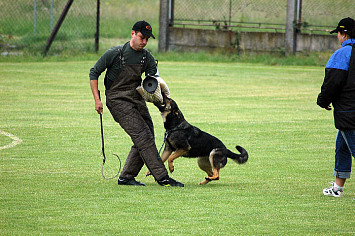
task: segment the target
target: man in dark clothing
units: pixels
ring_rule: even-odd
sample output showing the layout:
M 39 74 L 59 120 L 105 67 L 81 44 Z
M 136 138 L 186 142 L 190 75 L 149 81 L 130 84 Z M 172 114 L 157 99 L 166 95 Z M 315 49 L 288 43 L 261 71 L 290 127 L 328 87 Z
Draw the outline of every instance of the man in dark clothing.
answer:
M 104 82 L 106 90 L 106 104 L 113 117 L 131 138 L 133 145 L 118 180 L 118 185 L 129 185 L 144 186 L 144 184 L 135 180 L 142 167 L 145 164 L 158 183 L 164 186 L 176 186 L 183 187 L 184 185 L 169 177 L 166 169 L 159 156 L 155 143 L 153 123 L 144 99 L 139 94 L 136 89 L 142 82 L 141 76 L 143 72 L 147 75 L 155 75 L 157 71 L 155 60 L 151 53 L 144 48 L 147 44 L 150 37 L 154 38 L 150 24 L 144 21 L 138 21 L 133 27 L 131 33 L 131 40 L 123 45 L 111 48 L 104 53 L 90 71 L 90 84 L 95 101 L 95 109 L 100 115 L 103 110 L 103 105 L 99 98 L 98 87 L 98 79 L 102 72 L 107 69 L 105 76 Z
M 336 141 L 335 160 L 335 166 L 333 174 L 336 178 L 335 182 L 331 187 L 323 189 L 323 194 L 328 196 L 339 197 L 343 196 L 343 189 L 346 179 L 350 178 L 352 163 L 352 156 L 355 156 L 355 21 L 349 17 L 341 20 L 335 30 L 329 33 L 337 33 L 338 40 L 342 47 L 331 56 L 326 66 L 324 81 L 321 88 L 321 93 L 318 95 L 317 104 L 321 107 L 331 111 L 331 103 L 334 108 L 334 118 L 335 126 L 338 130 Z

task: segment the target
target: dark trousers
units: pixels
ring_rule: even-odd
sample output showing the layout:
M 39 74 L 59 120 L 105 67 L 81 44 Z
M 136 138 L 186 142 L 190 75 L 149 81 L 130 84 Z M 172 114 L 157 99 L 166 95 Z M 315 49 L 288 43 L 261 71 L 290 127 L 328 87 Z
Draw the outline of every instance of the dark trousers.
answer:
M 338 130 L 336 141 L 335 160 L 335 166 L 333 176 L 334 176 L 345 179 L 351 178 L 350 177 L 352 165 L 352 156 L 354 156 L 355 158 L 355 130 L 346 130 L 344 131 Z
M 132 101 L 118 100 L 113 100 L 108 99 L 107 104 L 110 111 L 113 117 L 131 138 L 134 145 L 132 146 L 127 158 L 123 169 L 120 175 L 121 178 L 126 178 L 130 179 L 137 176 L 144 164 L 145 164 L 157 181 L 168 175 L 167 171 L 163 163 L 158 157 L 158 152 L 155 144 L 154 129 L 152 121 L 147 107 L 144 101 L 136 91 L 133 92 L 137 94 L 131 95 Z

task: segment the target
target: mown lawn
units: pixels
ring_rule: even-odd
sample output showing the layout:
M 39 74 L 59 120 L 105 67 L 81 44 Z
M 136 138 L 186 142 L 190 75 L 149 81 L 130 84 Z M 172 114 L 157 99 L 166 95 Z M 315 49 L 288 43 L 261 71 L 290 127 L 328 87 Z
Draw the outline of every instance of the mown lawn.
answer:
M 23 141 L 17 146 L 0 150 L 0 229 L 2 235 L 169 235 L 325 235 L 355 235 L 354 212 L 355 183 L 351 179 L 347 182 L 344 198 L 338 199 L 322 196 L 322 190 L 332 179 L 335 132 L 332 114 L 316 106 L 316 97 L 319 92 L 324 72 L 323 67 L 273 66 L 241 63 L 159 62 L 160 75 L 168 83 L 172 96 L 190 123 L 218 137 L 231 149 L 239 144 L 248 150 L 250 158 L 246 165 L 238 165 L 231 161 L 221 172 L 221 179 L 204 186 L 196 185 L 206 176 L 198 167 L 195 159 L 180 158 L 175 161 L 175 172 L 170 176 L 186 184 L 184 188 L 164 188 L 155 183 L 152 177 L 145 177 L 146 167 L 136 179 L 145 183 L 146 187 L 117 186 L 116 180 L 105 181 L 101 176 L 100 169 L 102 164 L 99 117 L 95 111 L 88 78 L 89 69 L 96 61 L 43 62 L 0 63 L 0 89 L 1 107 L 0 130 L 17 136 Z M 113 173 L 118 165 L 111 153 L 117 153 L 124 162 L 131 145 L 130 139 L 116 123 L 105 108 L 104 119 L 106 150 L 108 156 L 107 173 Z M 155 126 L 156 144 L 159 149 L 163 141 L 163 124 L 158 110 L 148 103 Z M 10 144 L 13 140 L 3 134 L 0 138 L 0 147 Z M 104 90 L 102 82 L 99 89 Z

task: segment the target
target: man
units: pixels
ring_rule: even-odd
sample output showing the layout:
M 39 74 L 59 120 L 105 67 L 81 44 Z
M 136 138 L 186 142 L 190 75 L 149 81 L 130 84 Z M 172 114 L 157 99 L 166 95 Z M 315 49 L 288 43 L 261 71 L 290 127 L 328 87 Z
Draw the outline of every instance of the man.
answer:
M 350 178 L 352 163 L 352 156 L 355 156 L 355 23 L 354 19 L 348 17 L 341 20 L 338 24 L 337 28 L 329 33 L 337 33 L 338 42 L 343 46 L 335 52 L 329 59 L 325 69 L 325 74 L 324 81 L 321 88 L 321 93 L 318 95 L 317 104 L 321 107 L 327 110 L 331 110 L 331 103 L 334 108 L 334 118 L 335 126 L 338 130 L 335 148 L 335 166 L 333 174 L 335 178 L 335 182 L 328 188 L 323 189 L 323 194 L 328 196 L 339 197 L 343 197 L 343 190 L 346 180 Z
M 95 101 L 95 109 L 100 115 L 103 111 L 103 105 L 99 98 L 98 87 L 98 79 L 101 73 L 107 69 L 105 76 L 104 82 L 106 90 L 106 104 L 113 117 L 131 138 L 133 144 L 127 158 L 123 169 L 118 180 L 118 185 L 128 185 L 145 186 L 144 184 L 135 180 L 135 178 L 143 166 L 145 164 L 158 183 L 164 186 L 173 186 L 184 187 L 182 183 L 176 181 L 168 176 L 167 170 L 162 162 L 158 157 L 158 152 L 155 143 L 153 123 L 144 100 L 135 89 L 141 84 L 141 76 L 143 72 L 147 75 L 154 75 L 158 72 L 154 57 L 144 48 L 147 44 L 150 37 L 154 38 L 150 24 L 145 21 L 139 21 L 134 24 L 131 33 L 131 40 L 123 45 L 111 48 L 104 53 L 90 71 L 90 85 Z

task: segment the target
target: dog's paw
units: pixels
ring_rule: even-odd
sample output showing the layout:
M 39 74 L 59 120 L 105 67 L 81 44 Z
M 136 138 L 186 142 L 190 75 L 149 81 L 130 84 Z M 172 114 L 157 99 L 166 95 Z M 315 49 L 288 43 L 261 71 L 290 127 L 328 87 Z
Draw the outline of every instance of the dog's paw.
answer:
M 172 174 L 174 171 L 174 166 L 172 162 L 169 162 L 168 164 L 169 170 Z
M 212 180 L 210 180 L 206 178 L 206 179 L 198 184 L 199 185 L 203 185 L 207 184 Z
M 219 176 L 210 176 L 212 177 L 208 176 L 210 177 L 206 177 L 204 178 L 208 181 L 219 180 Z
M 149 170 L 146 174 L 146 177 L 150 176 L 151 175 L 152 175 L 150 171 Z

